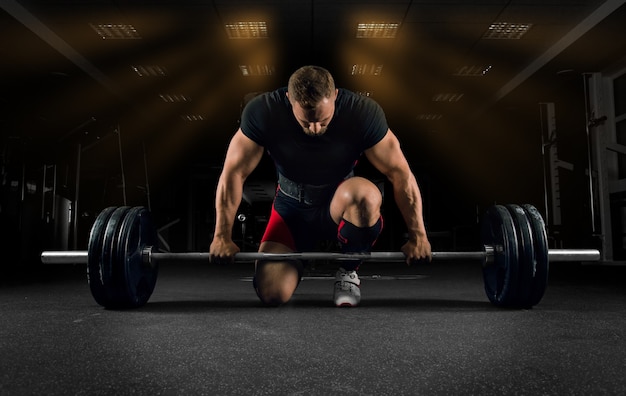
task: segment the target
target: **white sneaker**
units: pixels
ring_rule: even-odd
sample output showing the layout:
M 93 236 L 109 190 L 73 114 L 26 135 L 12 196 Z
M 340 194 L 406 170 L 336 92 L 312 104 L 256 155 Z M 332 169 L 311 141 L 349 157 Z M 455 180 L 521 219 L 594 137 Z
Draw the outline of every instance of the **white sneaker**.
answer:
M 359 303 L 361 299 L 360 286 L 360 280 L 356 271 L 347 271 L 340 267 L 336 274 L 334 290 L 334 302 L 337 307 L 356 307 Z

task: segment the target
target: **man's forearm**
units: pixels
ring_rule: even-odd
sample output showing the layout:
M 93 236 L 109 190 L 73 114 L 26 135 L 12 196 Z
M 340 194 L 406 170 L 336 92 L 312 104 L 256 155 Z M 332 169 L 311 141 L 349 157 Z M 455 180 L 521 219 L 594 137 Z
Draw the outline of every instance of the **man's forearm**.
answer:
M 421 193 L 415 178 L 412 174 L 410 176 L 401 179 L 393 183 L 394 189 L 394 195 L 396 203 L 406 224 L 409 235 L 409 239 L 415 240 L 426 236 L 426 231 L 423 219 L 422 202 Z
M 243 182 L 237 182 L 236 178 L 221 175 L 216 192 L 215 203 L 216 212 L 215 233 L 215 238 L 225 238 L 227 239 L 232 237 L 232 231 L 236 212 L 240 205 L 242 197 Z

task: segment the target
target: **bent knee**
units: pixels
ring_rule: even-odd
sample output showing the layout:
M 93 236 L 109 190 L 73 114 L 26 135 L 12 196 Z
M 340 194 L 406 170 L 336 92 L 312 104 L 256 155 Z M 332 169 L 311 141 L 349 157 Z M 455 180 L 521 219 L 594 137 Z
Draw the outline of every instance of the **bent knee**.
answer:
M 331 215 L 337 224 L 341 219 L 345 217 L 358 226 L 366 226 L 370 225 L 380 217 L 380 208 L 382 204 L 382 194 L 378 187 L 370 181 L 361 177 L 355 177 L 345 181 L 339 187 L 331 205 Z
M 351 204 L 363 207 L 379 207 L 382 203 L 382 193 L 376 185 L 367 179 L 360 177 L 355 177 L 345 181 L 338 189 L 338 195 L 340 199 L 344 201 L 345 204 Z
M 254 285 L 256 292 L 260 300 L 266 305 L 277 306 L 286 303 L 290 300 L 300 281 L 300 272 L 297 266 L 287 263 L 263 263 L 256 266 L 257 270 Z
M 259 298 L 264 305 L 273 306 L 279 306 L 288 302 L 291 298 L 293 294 L 294 290 L 287 287 L 277 287 L 269 288 L 257 287 L 256 292 Z

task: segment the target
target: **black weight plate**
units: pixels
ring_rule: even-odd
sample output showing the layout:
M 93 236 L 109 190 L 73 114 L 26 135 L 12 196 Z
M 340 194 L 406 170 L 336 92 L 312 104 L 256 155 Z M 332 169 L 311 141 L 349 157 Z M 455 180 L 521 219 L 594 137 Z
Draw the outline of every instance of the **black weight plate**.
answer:
M 144 264 L 142 255 L 144 247 L 151 246 L 156 250 L 158 243 L 157 233 L 151 215 L 148 210 L 142 207 L 135 207 L 128 211 L 123 221 L 117 246 L 117 261 L 114 268 L 116 284 L 119 286 L 118 290 L 122 291 L 118 304 L 119 308 L 134 308 L 144 305 L 150 297 L 154 289 L 157 280 L 158 270 L 156 263 Z
M 518 278 L 518 249 L 517 236 L 512 217 L 506 208 L 500 205 L 495 205 L 488 209 L 483 217 L 481 226 L 483 245 L 494 246 L 494 262 L 483 267 L 483 275 L 485 286 L 485 291 L 489 300 L 496 306 L 507 307 L 514 305 Z
M 119 238 L 119 234 L 122 221 L 130 207 L 118 207 L 111 215 L 107 223 L 104 235 L 101 257 L 102 269 L 102 278 L 103 288 L 106 295 L 105 308 L 116 308 L 119 300 L 119 287 L 114 280 L 114 265 L 117 241 Z
M 538 304 L 541 300 L 544 294 L 548 284 L 549 266 L 548 250 L 549 249 L 545 223 L 539 211 L 533 205 L 522 205 L 532 226 L 535 251 L 535 256 L 536 264 L 534 276 L 528 303 L 531 307 Z
M 519 254 L 518 259 L 518 275 L 517 294 L 514 305 L 521 308 L 530 308 L 529 303 L 529 299 L 533 283 L 536 263 L 534 248 L 533 232 L 532 227 L 524 209 L 518 205 L 506 205 L 512 216 L 517 233 Z
M 88 282 L 92 295 L 97 303 L 103 306 L 106 305 L 107 298 L 102 277 L 102 265 L 101 258 L 102 248 L 105 231 L 106 226 L 111 215 L 116 207 L 108 207 L 101 212 L 96 218 L 91 229 L 88 242 L 88 253 L 87 274 Z

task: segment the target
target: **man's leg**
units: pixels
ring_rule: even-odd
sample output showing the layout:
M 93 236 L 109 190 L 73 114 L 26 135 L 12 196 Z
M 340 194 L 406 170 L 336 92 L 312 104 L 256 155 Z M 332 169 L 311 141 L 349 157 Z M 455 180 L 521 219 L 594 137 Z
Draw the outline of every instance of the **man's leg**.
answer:
M 260 300 L 266 305 L 277 306 L 288 302 L 295 291 L 300 281 L 302 270 L 302 264 L 298 261 L 287 261 L 285 262 L 257 262 L 255 269 L 255 289 Z M 259 252 L 272 253 L 291 253 L 293 250 L 283 244 L 269 241 L 265 241 L 260 244 Z
M 345 181 L 338 187 L 330 205 L 330 214 L 333 220 L 338 226 L 338 238 L 342 245 L 342 249 L 346 252 L 360 252 L 369 251 L 376 240 L 382 229 L 382 221 L 380 210 L 382 203 L 382 195 L 379 189 L 367 179 L 359 177 L 354 177 Z
M 261 301 L 266 305 L 277 306 L 288 302 L 292 296 L 300 281 L 303 269 L 302 262 L 298 260 L 280 262 L 258 261 L 255 266 L 254 288 Z M 266 253 L 290 253 L 296 251 L 296 241 L 286 219 L 299 219 L 302 214 L 290 199 L 277 195 L 272 206 L 270 217 L 259 247 L 259 252 Z
M 369 252 L 382 230 L 382 218 L 380 212 L 380 208 L 382 204 L 382 195 L 378 188 L 368 180 L 360 177 L 354 177 L 343 182 L 337 189 L 330 206 L 330 213 L 333 220 L 338 225 L 337 236 L 343 252 L 354 253 Z M 359 261 L 350 262 L 345 260 L 336 275 L 334 298 L 336 306 L 357 306 L 360 301 L 360 281 L 356 272 L 360 263 Z

